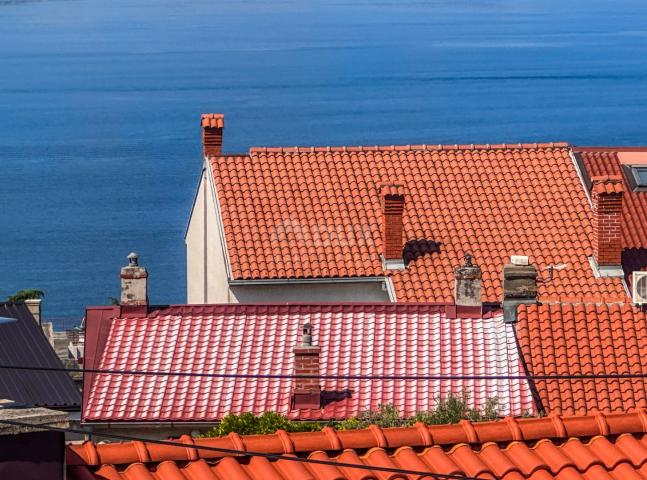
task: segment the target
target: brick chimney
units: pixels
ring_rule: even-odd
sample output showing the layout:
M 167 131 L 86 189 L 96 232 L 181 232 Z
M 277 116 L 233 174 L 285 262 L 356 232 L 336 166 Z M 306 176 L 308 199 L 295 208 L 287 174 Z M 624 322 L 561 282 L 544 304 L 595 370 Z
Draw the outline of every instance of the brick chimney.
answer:
M 455 287 L 454 294 L 456 309 L 456 314 L 458 318 L 468 318 L 481 317 L 482 313 L 482 303 L 481 299 L 482 287 L 482 269 L 473 263 L 473 256 L 469 253 L 464 254 L 464 262 L 462 266 L 455 268 L 454 272 L 455 276 Z
M 202 114 L 201 121 L 202 132 L 203 152 L 204 156 L 207 157 L 220 156 L 222 153 L 223 133 L 224 125 L 224 114 Z
M 138 265 L 138 255 L 135 253 L 131 253 L 127 256 L 129 264 L 121 269 L 120 277 L 121 279 L 121 290 L 120 305 L 130 307 L 146 307 L 148 304 L 147 289 L 147 280 L 148 274 L 146 269 Z
M 310 375 L 317 376 L 320 374 L 319 363 L 319 358 L 320 350 L 319 346 L 312 345 L 312 327 L 310 323 L 305 323 L 302 330 L 302 342 L 294 348 L 294 375 Z M 321 408 L 321 390 L 319 378 L 295 378 L 295 387 L 292 400 L 292 407 L 295 409 L 317 409 Z
M 621 267 L 622 245 L 622 218 L 623 196 L 623 181 L 621 176 L 598 176 L 592 178 L 592 200 L 594 217 L 593 222 L 593 239 L 594 257 L 600 276 L 622 276 L 623 272 Z
M 405 267 L 403 257 L 403 252 L 404 244 L 403 239 L 404 235 L 403 216 L 405 201 L 404 185 L 400 184 L 386 184 L 381 187 L 381 192 L 383 208 L 383 239 L 384 249 L 383 253 L 385 269 L 401 269 Z
M 517 320 L 517 307 L 521 304 L 532 304 L 537 303 L 537 281 L 538 273 L 536 267 L 530 264 L 527 256 L 513 256 L 511 262 L 503 266 L 503 303 L 502 303 L 505 323 L 515 323 Z

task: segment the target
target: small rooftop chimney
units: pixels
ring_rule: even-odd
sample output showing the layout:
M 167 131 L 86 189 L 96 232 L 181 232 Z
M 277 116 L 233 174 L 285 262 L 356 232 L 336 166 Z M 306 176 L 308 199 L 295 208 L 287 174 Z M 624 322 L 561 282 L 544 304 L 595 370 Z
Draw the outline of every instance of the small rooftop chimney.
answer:
M 25 299 L 25 304 L 32 315 L 39 325 L 42 325 L 42 320 L 41 316 L 42 308 L 42 299 Z
M 482 304 L 481 300 L 482 284 L 482 269 L 473 263 L 473 256 L 469 253 L 464 254 L 464 262 L 462 266 L 455 268 L 455 289 L 454 294 L 457 318 L 468 317 L 480 317 L 482 314 Z
M 319 376 L 320 372 L 319 365 L 319 359 L 320 347 L 312 345 L 312 327 L 310 323 L 305 323 L 302 329 L 302 342 L 294 348 L 294 375 L 306 375 Z M 320 383 L 318 378 L 295 378 L 295 387 L 292 400 L 292 407 L 295 409 L 319 409 L 321 406 L 321 390 Z
M 593 236 L 594 258 L 598 272 L 603 277 L 624 275 L 621 265 L 622 247 L 622 219 L 623 197 L 623 181 L 621 176 L 598 176 L 592 178 L 592 199 L 594 219 L 593 224 Z
M 508 323 L 513 323 L 517 321 L 517 307 L 521 304 L 533 304 L 537 302 L 537 280 L 538 274 L 535 266 L 529 264 L 528 258 L 523 256 L 513 256 L 514 263 L 504 265 L 503 270 L 503 301 L 504 321 Z
M 201 121 L 202 132 L 203 152 L 204 156 L 207 157 L 220 156 L 222 153 L 223 133 L 224 125 L 224 114 L 202 114 Z
M 121 269 L 120 277 L 121 279 L 121 293 L 120 304 L 123 306 L 148 306 L 147 287 L 147 280 L 148 274 L 145 268 L 138 265 L 138 255 L 133 252 L 128 255 L 129 264 Z
M 384 249 L 383 253 L 384 259 L 385 269 L 402 269 L 405 267 L 403 257 L 403 250 L 404 246 L 403 239 L 403 216 L 405 200 L 404 186 L 400 184 L 386 184 L 381 187 L 381 192 L 383 204 L 383 241 Z

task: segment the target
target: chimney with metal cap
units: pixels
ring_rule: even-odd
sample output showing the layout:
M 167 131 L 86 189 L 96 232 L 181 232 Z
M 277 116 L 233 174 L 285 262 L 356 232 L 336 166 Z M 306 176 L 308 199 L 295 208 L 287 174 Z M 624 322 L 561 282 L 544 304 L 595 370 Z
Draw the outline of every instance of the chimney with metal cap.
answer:
M 454 294 L 456 309 L 456 315 L 460 318 L 467 317 L 465 318 L 481 317 L 482 313 L 482 302 L 481 298 L 482 288 L 482 271 L 480 267 L 474 264 L 473 257 L 469 252 L 464 255 L 464 262 L 462 266 L 455 268 L 454 272 L 455 276 L 455 285 Z
M 222 152 L 224 121 L 224 114 L 217 114 L 211 113 L 209 114 L 202 114 L 201 121 L 202 133 L 203 153 L 205 157 L 221 156 Z
M 319 358 L 320 350 L 319 346 L 312 345 L 312 327 L 310 323 L 305 323 L 302 329 L 302 342 L 294 348 L 294 373 L 296 376 L 305 375 L 316 377 L 320 376 Z M 295 409 L 319 409 L 321 406 L 321 388 L 319 378 L 295 378 L 295 387 L 292 398 L 292 407 Z
M 503 303 L 504 321 L 508 323 L 513 323 L 517 321 L 517 307 L 521 304 L 532 304 L 537 303 L 537 280 L 538 274 L 535 266 L 531 265 L 527 256 L 515 256 L 511 256 L 511 263 L 504 265 L 503 270 Z
M 128 255 L 129 264 L 121 269 L 120 277 L 121 279 L 121 291 L 120 304 L 123 306 L 148 306 L 147 287 L 147 282 L 148 274 L 146 269 L 138 265 L 138 255 L 133 252 Z

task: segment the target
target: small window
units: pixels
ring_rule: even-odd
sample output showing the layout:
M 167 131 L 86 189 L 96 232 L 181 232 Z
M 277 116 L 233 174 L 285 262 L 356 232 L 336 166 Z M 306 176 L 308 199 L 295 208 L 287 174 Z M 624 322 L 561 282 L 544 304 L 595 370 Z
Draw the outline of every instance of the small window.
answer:
M 642 187 L 647 187 L 647 166 L 637 166 L 632 168 L 637 185 L 637 186 Z

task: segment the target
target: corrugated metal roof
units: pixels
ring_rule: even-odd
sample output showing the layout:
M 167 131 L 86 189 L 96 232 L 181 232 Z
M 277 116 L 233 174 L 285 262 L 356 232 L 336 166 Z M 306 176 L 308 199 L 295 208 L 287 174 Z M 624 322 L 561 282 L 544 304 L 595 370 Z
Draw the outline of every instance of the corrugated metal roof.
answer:
M 63 365 L 25 304 L 10 304 L 0 303 L 0 317 L 16 318 L 16 322 L 0 324 L 0 365 L 32 366 L 62 368 Z M 79 407 L 81 403 L 80 394 L 69 374 L 62 372 L 19 371 L 4 369 L 0 371 L 0 398 L 6 398 L 25 403 L 47 407 Z

